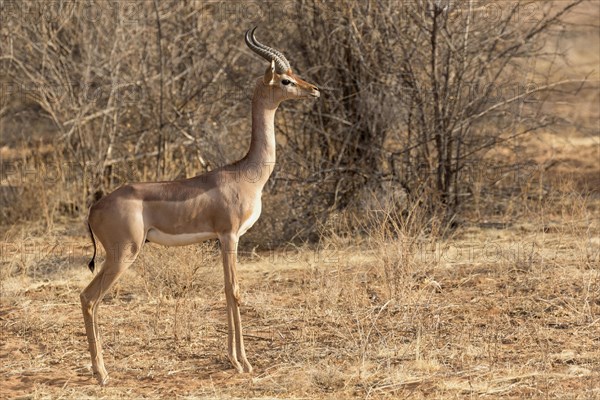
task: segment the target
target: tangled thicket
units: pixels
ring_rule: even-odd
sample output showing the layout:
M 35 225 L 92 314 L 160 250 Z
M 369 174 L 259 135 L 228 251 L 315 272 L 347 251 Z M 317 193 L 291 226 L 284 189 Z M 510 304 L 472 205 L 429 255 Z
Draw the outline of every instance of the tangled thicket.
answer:
M 2 211 L 3 219 L 53 218 L 64 213 L 82 216 L 92 200 L 126 181 L 172 179 L 198 174 L 241 157 L 249 144 L 251 87 L 264 65 L 245 48 L 242 36 L 246 29 L 259 23 L 258 38 L 286 53 L 296 71 L 324 89 L 319 102 L 286 104 L 278 114 L 279 164 L 266 190 L 272 205 L 266 209 L 263 228 L 269 227 L 271 240 L 311 239 L 334 214 L 350 220 L 370 209 L 386 209 L 395 219 L 418 207 L 428 220 L 450 221 L 463 210 L 464 199 L 474 195 L 475 167 L 519 168 L 519 138 L 556 121 L 544 113 L 544 95 L 557 84 L 531 67 L 527 60 L 557 57 L 544 46 L 546 36 L 580 0 L 549 7 L 548 3 L 445 1 L 390 2 L 386 1 L 346 2 L 243 3 L 179 1 L 162 2 L 51 2 L 23 1 L 4 7 L 0 46 L 3 85 L 2 108 L 2 145 L 27 148 L 18 158 L 4 159 L 3 175 L 23 175 L 22 170 L 53 170 L 45 178 L 13 186 L 2 196 L 21 196 L 31 186 L 32 194 L 41 187 L 44 195 Z

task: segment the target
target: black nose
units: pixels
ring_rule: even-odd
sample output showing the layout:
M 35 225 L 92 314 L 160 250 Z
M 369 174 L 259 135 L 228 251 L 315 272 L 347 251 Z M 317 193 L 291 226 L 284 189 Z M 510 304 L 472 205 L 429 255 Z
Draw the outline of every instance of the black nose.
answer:
M 313 86 L 313 90 L 318 91 L 319 91 L 319 88 L 315 86 Z

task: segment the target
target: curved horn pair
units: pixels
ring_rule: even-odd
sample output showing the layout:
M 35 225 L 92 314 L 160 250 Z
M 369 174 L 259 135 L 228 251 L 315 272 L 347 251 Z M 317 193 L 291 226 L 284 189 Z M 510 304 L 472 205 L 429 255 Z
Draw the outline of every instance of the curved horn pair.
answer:
M 257 27 L 248 30 L 245 35 L 245 41 L 248 47 L 253 51 L 265 59 L 270 62 L 273 60 L 275 61 L 276 69 L 276 73 L 284 73 L 287 71 L 291 70 L 289 62 L 282 53 L 257 41 L 254 34 Z

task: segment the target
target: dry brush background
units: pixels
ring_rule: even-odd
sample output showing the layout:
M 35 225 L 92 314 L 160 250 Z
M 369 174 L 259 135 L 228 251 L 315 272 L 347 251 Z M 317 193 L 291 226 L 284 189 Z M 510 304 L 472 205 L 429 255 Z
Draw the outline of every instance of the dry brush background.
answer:
M 0 172 L 0 398 L 242 398 L 534 398 L 587 399 L 600 398 L 600 160 L 600 4 L 596 1 L 377 1 L 355 2 L 290 1 L 270 2 L 168 1 L 0 1 Z M 186 178 L 240 158 L 249 144 L 251 87 L 266 65 L 245 48 L 242 37 L 247 28 L 259 24 L 258 39 L 283 51 L 299 74 L 323 88 L 320 101 L 284 104 L 277 115 L 278 164 L 263 197 L 263 217 L 242 240 L 239 269 L 248 355 L 256 370 L 252 375 L 236 375 L 227 362 L 225 306 L 218 243 L 170 249 L 150 244 L 103 303 L 99 312 L 110 384 L 102 389 L 92 379 L 78 293 L 92 279 L 86 266 L 91 250 L 83 222 L 91 202 L 125 182 Z

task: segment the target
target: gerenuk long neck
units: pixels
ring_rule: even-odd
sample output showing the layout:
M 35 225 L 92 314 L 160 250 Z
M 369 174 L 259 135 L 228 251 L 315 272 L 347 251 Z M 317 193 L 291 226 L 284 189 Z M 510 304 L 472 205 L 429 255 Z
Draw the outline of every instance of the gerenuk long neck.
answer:
M 249 177 L 256 177 L 256 183 L 261 185 L 261 189 L 267 181 L 275 166 L 276 154 L 275 129 L 274 124 L 275 114 L 278 104 L 273 101 L 269 87 L 259 82 L 255 89 L 252 104 L 252 131 L 250 147 L 248 152 L 244 158 L 240 161 L 240 167 L 250 169 L 245 175 Z

